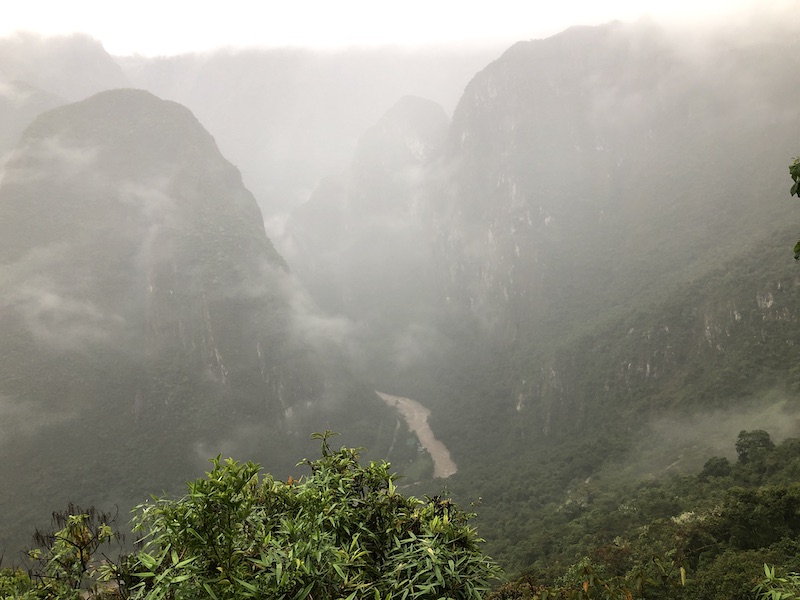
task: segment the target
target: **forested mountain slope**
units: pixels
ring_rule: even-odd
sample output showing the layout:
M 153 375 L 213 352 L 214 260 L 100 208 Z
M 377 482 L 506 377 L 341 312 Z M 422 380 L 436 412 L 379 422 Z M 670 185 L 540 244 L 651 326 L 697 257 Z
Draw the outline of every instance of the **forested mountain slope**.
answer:
M 795 152 L 800 119 L 790 85 L 798 71 L 792 41 L 736 40 L 729 36 L 678 40 L 647 24 L 612 24 L 597 28 L 574 28 L 550 39 L 518 43 L 474 78 L 454 114 L 445 159 L 451 174 L 444 185 L 433 189 L 431 202 L 449 304 L 463 319 L 448 328 L 454 338 L 474 342 L 458 360 L 471 366 L 450 371 L 467 375 L 429 393 L 441 401 L 433 421 L 453 450 L 475 473 L 462 469 L 449 487 L 484 497 L 482 514 L 491 529 L 500 517 L 505 531 L 519 532 L 520 521 L 535 529 L 537 512 L 551 502 L 564 502 L 566 489 L 612 462 L 617 470 L 635 462 L 631 476 L 687 467 L 717 445 L 712 414 L 726 430 L 750 428 L 755 418 L 784 424 L 783 435 L 795 434 L 799 276 L 791 256 L 797 208 L 788 195 L 787 165 Z M 500 538 L 498 548 L 508 552 L 508 540 Z M 669 422 L 675 430 L 654 435 Z
M 444 191 L 450 202 L 436 198 L 435 209 L 441 216 L 441 244 L 453 271 L 451 291 L 471 311 L 499 327 L 494 334 L 505 337 L 521 333 L 563 337 L 586 320 L 577 316 L 623 309 L 659 298 L 671 286 L 702 275 L 765 234 L 794 208 L 785 198 L 785 171 L 798 121 L 791 86 L 797 66 L 790 41 L 748 42 L 724 37 L 683 41 L 652 25 L 613 23 L 599 28 L 572 28 L 550 39 L 518 43 L 474 78 L 455 111 L 446 160 L 455 170 Z
M 472 78 L 454 113 L 443 149 L 420 166 L 425 175 L 406 195 L 418 209 L 406 221 L 420 232 L 414 251 L 384 257 L 385 267 L 350 307 L 369 296 L 378 313 L 390 320 L 393 297 L 380 294 L 398 282 L 393 266 L 414 260 L 421 275 L 433 268 L 435 277 L 418 279 L 415 325 L 405 343 L 417 350 L 416 361 L 392 360 L 375 372 L 397 390 L 432 405 L 432 426 L 453 451 L 461 470 L 447 484 L 464 501 L 482 496 L 481 517 L 495 554 L 521 568 L 542 513 L 565 501 L 572 486 L 605 469 L 622 470 L 634 478 L 671 469 L 696 469 L 733 431 L 780 425 L 780 437 L 798 433 L 796 381 L 799 277 L 792 257 L 797 207 L 788 196 L 787 166 L 796 150 L 800 118 L 792 89 L 798 68 L 794 42 L 773 37 L 674 32 L 641 22 L 572 29 L 552 38 L 518 43 Z M 351 187 L 327 183 L 314 200 L 328 199 L 325 214 L 341 219 L 355 199 Z M 398 206 L 381 209 L 386 189 L 363 186 L 359 205 L 389 217 Z M 317 297 L 340 301 L 352 288 L 333 281 Z M 338 231 L 357 231 L 362 219 L 354 213 L 335 225 Z M 402 238 L 388 230 L 373 251 L 379 253 Z M 378 181 L 358 172 L 365 165 L 354 163 L 346 181 Z M 305 224 L 315 217 L 309 202 Z
M 0 478 L 13 483 L 2 496 L 2 547 L 14 549 L 42 515 L 67 502 L 127 506 L 162 487 L 176 486 L 218 452 L 252 456 L 280 472 L 291 467 L 314 430 L 341 429 L 347 437 L 385 456 L 393 440 L 380 431 L 396 432 L 397 417 L 353 375 L 335 340 L 321 337 L 315 327 L 325 321 L 315 313 L 266 235 L 260 210 L 235 167 L 220 154 L 212 138 L 186 108 L 143 91 L 122 89 L 103 93 L 43 114 L 29 126 L 5 168 L 0 193 L 0 271 L 3 293 L 0 305 L 0 400 L 3 462 Z

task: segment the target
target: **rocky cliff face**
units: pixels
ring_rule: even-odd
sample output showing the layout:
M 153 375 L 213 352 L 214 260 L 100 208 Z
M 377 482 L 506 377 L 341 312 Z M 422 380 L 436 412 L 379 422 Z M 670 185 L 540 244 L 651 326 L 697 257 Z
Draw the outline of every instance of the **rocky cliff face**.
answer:
M 648 23 L 570 29 L 550 39 L 518 43 L 474 77 L 455 111 L 436 175 L 425 182 L 425 217 L 434 228 L 437 246 L 430 259 L 436 265 L 445 314 L 461 316 L 444 327 L 455 342 L 437 373 L 458 373 L 436 392 L 443 400 L 433 413 L 433 423 L 458 453 L 470 453 L 476 439 L 489 439 L 505 427 L 525 439 L 552 440 L 574 435 L 601 436 L 626 422 L 641 424 L 662 415 L 756 401 L 763 386 L 792 386 L 796 339 L 790 324 L 795 317 L 793 262 L 787 250 L 796 236 L 788 226 L 796 209 L 787 196 L 786 164 L 797 151 L 794 135 L 800 124 L 788 82 L 793 79 L 792 41 L 675 36 Z M 463 407 L 457 417 L 448 412 L 457 402 Z M 506 425 L 488 426 L 487 418 Z
M 789 47 L 782 42 L 687 36 L 679 39 L 652 24 L 574 28 L 552 38 L 516 44 L 472 79 L 457 107 L 445 137 L 431 157 L 415 159 L 398 131 L 419 131 L 391 112 L 364 138 L 347 176 L 328 180 L 294 217 L 295 248 L 314 243 L 307 256 L 329 258 L 314 264 L 298 256 L 299 269 L 322 301 L 381 334 L 389 347 L 386 323 L 394 327 L 391 298 L 399 298 L 405 315 L 418 311 L 405 341 L 420 356 L 440 351 L 435 360 L 418 360 L 412 386 L 432 372 L 439 383 L 415 394 L 441 399 L 440 416 L 457 404 L 470 404 L 462 420 L 433 415 L 454 437 L 465 439 L 465 426 L 483 430 L 487 414 L 541 436 L 590 426 L 612 405 L 627 413 L 683 404 L 688 389 L 719 398 L 733 389 L 711 372 L 727 372 L 750 351 L 719 351 L 704 342 L 714 331 L 753 331 L 757 318 L 728 323 L 728 302 L 748 308 L 755 289 L 790 279 L 763 266 L 773 280 L 755 279 L 741 268 L 756 253 L 789 267 L 768 238 L 793 209 L 786 195 L 786 165 L 793 152 L 798 121 L 789 87 L 794 63 L 784 61 Z M 705 364 L 706 377 L 679 392 L 697 360 Z M 399 258 L 419 267 L 394 271 Z M 318 230 L 304 229 L 314 222 L 313 215 L 324 215 Z M 719 290 L 718 269 L 732 271 Z M 412 164 L 419 177 L 403 177 Z M 647 345 L 669 338 L 658 348 Z M 675 297 L 686 306 L 676 310 Z
M 676 39 L 653 26 L 613 24 L 595 28 L 575 28 L 548 39 L 519 43 L 474 77 L 454 114 L 446 155 L 454 173 L 440 196 L 440 240 L 454 299 L 498 328 L 501 337 L 546 333 L 531 323 L 551 322 L 547 334 L 562 335 L 598 306 L 626 305 L 702 273 L 709 255 L 728 256 L 753 229 L 781 219 L 791 208 L 783 200 L 786 157 L 791 156 L 797 120 L 786 84 L 792 76 L 780 43 L 749 43 L 723 39 Z

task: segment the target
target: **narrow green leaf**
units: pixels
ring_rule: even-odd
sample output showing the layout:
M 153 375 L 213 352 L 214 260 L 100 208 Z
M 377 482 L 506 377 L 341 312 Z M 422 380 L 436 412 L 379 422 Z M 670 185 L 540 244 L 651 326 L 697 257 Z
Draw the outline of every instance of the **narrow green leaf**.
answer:
M 235 581 L 240 585 L 249 591 L 253 593 L 257 593 L 258 592 L 258 588 L 254 585 L 244 580 L 238 578 L 234 578 Z
M 304 588 L 305 589 L 300 590 L 293 598 L 292 600 L 304 600 L 310 593 L 313 587 L 314 583 L 313 581 Z
M 174 568 L 182 568 L 189 564 L 197 559 L 197 557 L 193 556 L 177 563 Z
M 205 582 L 202 584 L 207 593 L 215 600 L 219 600 L 217 596 L 214 592 L 213 590 L 208 583 Z

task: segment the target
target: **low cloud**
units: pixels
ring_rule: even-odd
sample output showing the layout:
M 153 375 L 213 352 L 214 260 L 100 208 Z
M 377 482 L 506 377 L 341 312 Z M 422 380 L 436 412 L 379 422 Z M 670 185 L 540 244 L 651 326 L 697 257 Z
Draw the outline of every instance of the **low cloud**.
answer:
M 78 411 L 73 411 L 63 405 L 57 411 L 44 409 L 35 403 L 22 401 L 17 398 L 0 393 L 0 443 L 9 440 L 19 440 L 19 436 L 33 436 L 41 433 L 43 428 L 72 420 L 78 415 Z
M 674 471 L 696 473 L 711 456 L 722 456 L 736 460 L 735 444 L 739 431 L 759 429 L 767 431 L 776 444 L 786 438 L 800 435 L 800 418 L 794 410 L 790 410 L 790 395 L 778 388 L 765 391 L 740 405 L 683 416 L 672 416 L 659 419 L 647 426 L 646 441 L 635 446 L 625 460 L 627 464 L 621 467 L 639 477 Z
M 125 320 L 121 316 L 105 312 L 92 302 L 71 295 L 54 281 L 45 277 L 38 276 L 28 280 L 12 292 L 12 301 L 35 338 L 46 345 L 63 350 L 80 348 L 84 348 L 89 345 L 108 341 L 112 333 L 124 326 Z
M 409 324 L 392 338 L 390 347 L 392 364 L 400 369 L 408 369 L 433 361 L 443 360 L 452 349 L 452 342 L 448 339 L 437 329 L 431 325 L 418 322 Z
M 85 177 L 89 175 L 94 179 L 98 154 L 97 148 L 89 146 L 78 146 L 64 142 L 59 136 L 50 136 L 45 138 L 29 140 L 17 153 L 11 155 L 5 166 L 3 178 L 3 183 L 19 185 L 41 180 L 46 178 L 58 181 L 68 181 L 77 177 Z M 15 161 L 15 156 L 24 156 L 24 162 Z
M 345 352 L 351 359 L 357 351 L 358 346 L 359 328 L 358 324 L 345 316 L 337 315 L 332 316 L 324 314 L 311 298 L 308 293 L 292 275 L 286 275 L 284 289 L 291 303 L 291 309 L 293 333 L 302 341 L 309 344 L 317 350 L 324 351 L 338 350 Z
M 16 84 L 7 82 L 0 80 L 0 102 L 14 109 L 24 107 L 34 94 L 34 88 L 26 88 Z
M 118 196 L 120 203 L 138 210 L 141 215 L 141 231 L 131 232 L 138 239 L 139 248 L 136 254 L 135 264 L 140 269 L 149 269 L 154 263 L 172 258 L 171 248 L 166 244 L 162 235 L 165 229 L 178 229 L 180 225 L 176 201 L 168 192 L 170 181 L 167 177 L 157 181 L 151 181 L 146 183 L 127 181 L 120 186 Z
M 0 267 L 0 286 L 4 291 L 0 298 L 0 310 L 17 314 L 27 330 L 39 342 L 49 347 L 61 350 L 85 350 L 89 344 L 108 342 L 114 333 L 119 331 L 126 325 L 123 316 L 104 310 L 81 294 L 82 282 L 79 274 L 73 274 L 68 281 L 58 280 L 55 276 L 62 271 L 62 259 L 65 252 L 63 245 L 55 245 L 47 248 L 38 248 L 26 254 L 20 261 Z

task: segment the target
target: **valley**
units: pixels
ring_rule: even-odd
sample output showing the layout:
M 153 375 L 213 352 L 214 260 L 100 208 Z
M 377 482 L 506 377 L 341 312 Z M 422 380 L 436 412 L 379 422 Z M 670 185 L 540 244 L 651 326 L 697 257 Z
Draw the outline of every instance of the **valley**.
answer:
M 648 582 L 647 598 L 748 599 L 767 562 L 785 573 L 800 565 L 800 272 L 791 252 L 800 222 L 787 168 L 798 151 L 800 44 L 772 21 L 682 30 L 646 20 L 577 27 L 501 48 L 335 51 L 263 48 L 148 58 L 111 56 L 92 38 L 11 37 L 0 44 L 0 452 L 14 460 L 0 461 L 0 552 L 13 562 L 48 515 L 71 502 L 128 513 L 151 494 L 175 496 L 217 456 L 258 463 L 279 482 L 300 481 L 321 432 L 337 432 L 336 445 L 365 448 L 364 461 L 386 460 L 416 494 L 474 507 L 486 550 L 515 582 L 503 599 L 534 598 L 542 589 L 579 592 L 587 574 L 623 595 L 635 581 Z M 78 56 L 82 70 L 64 66 Z

